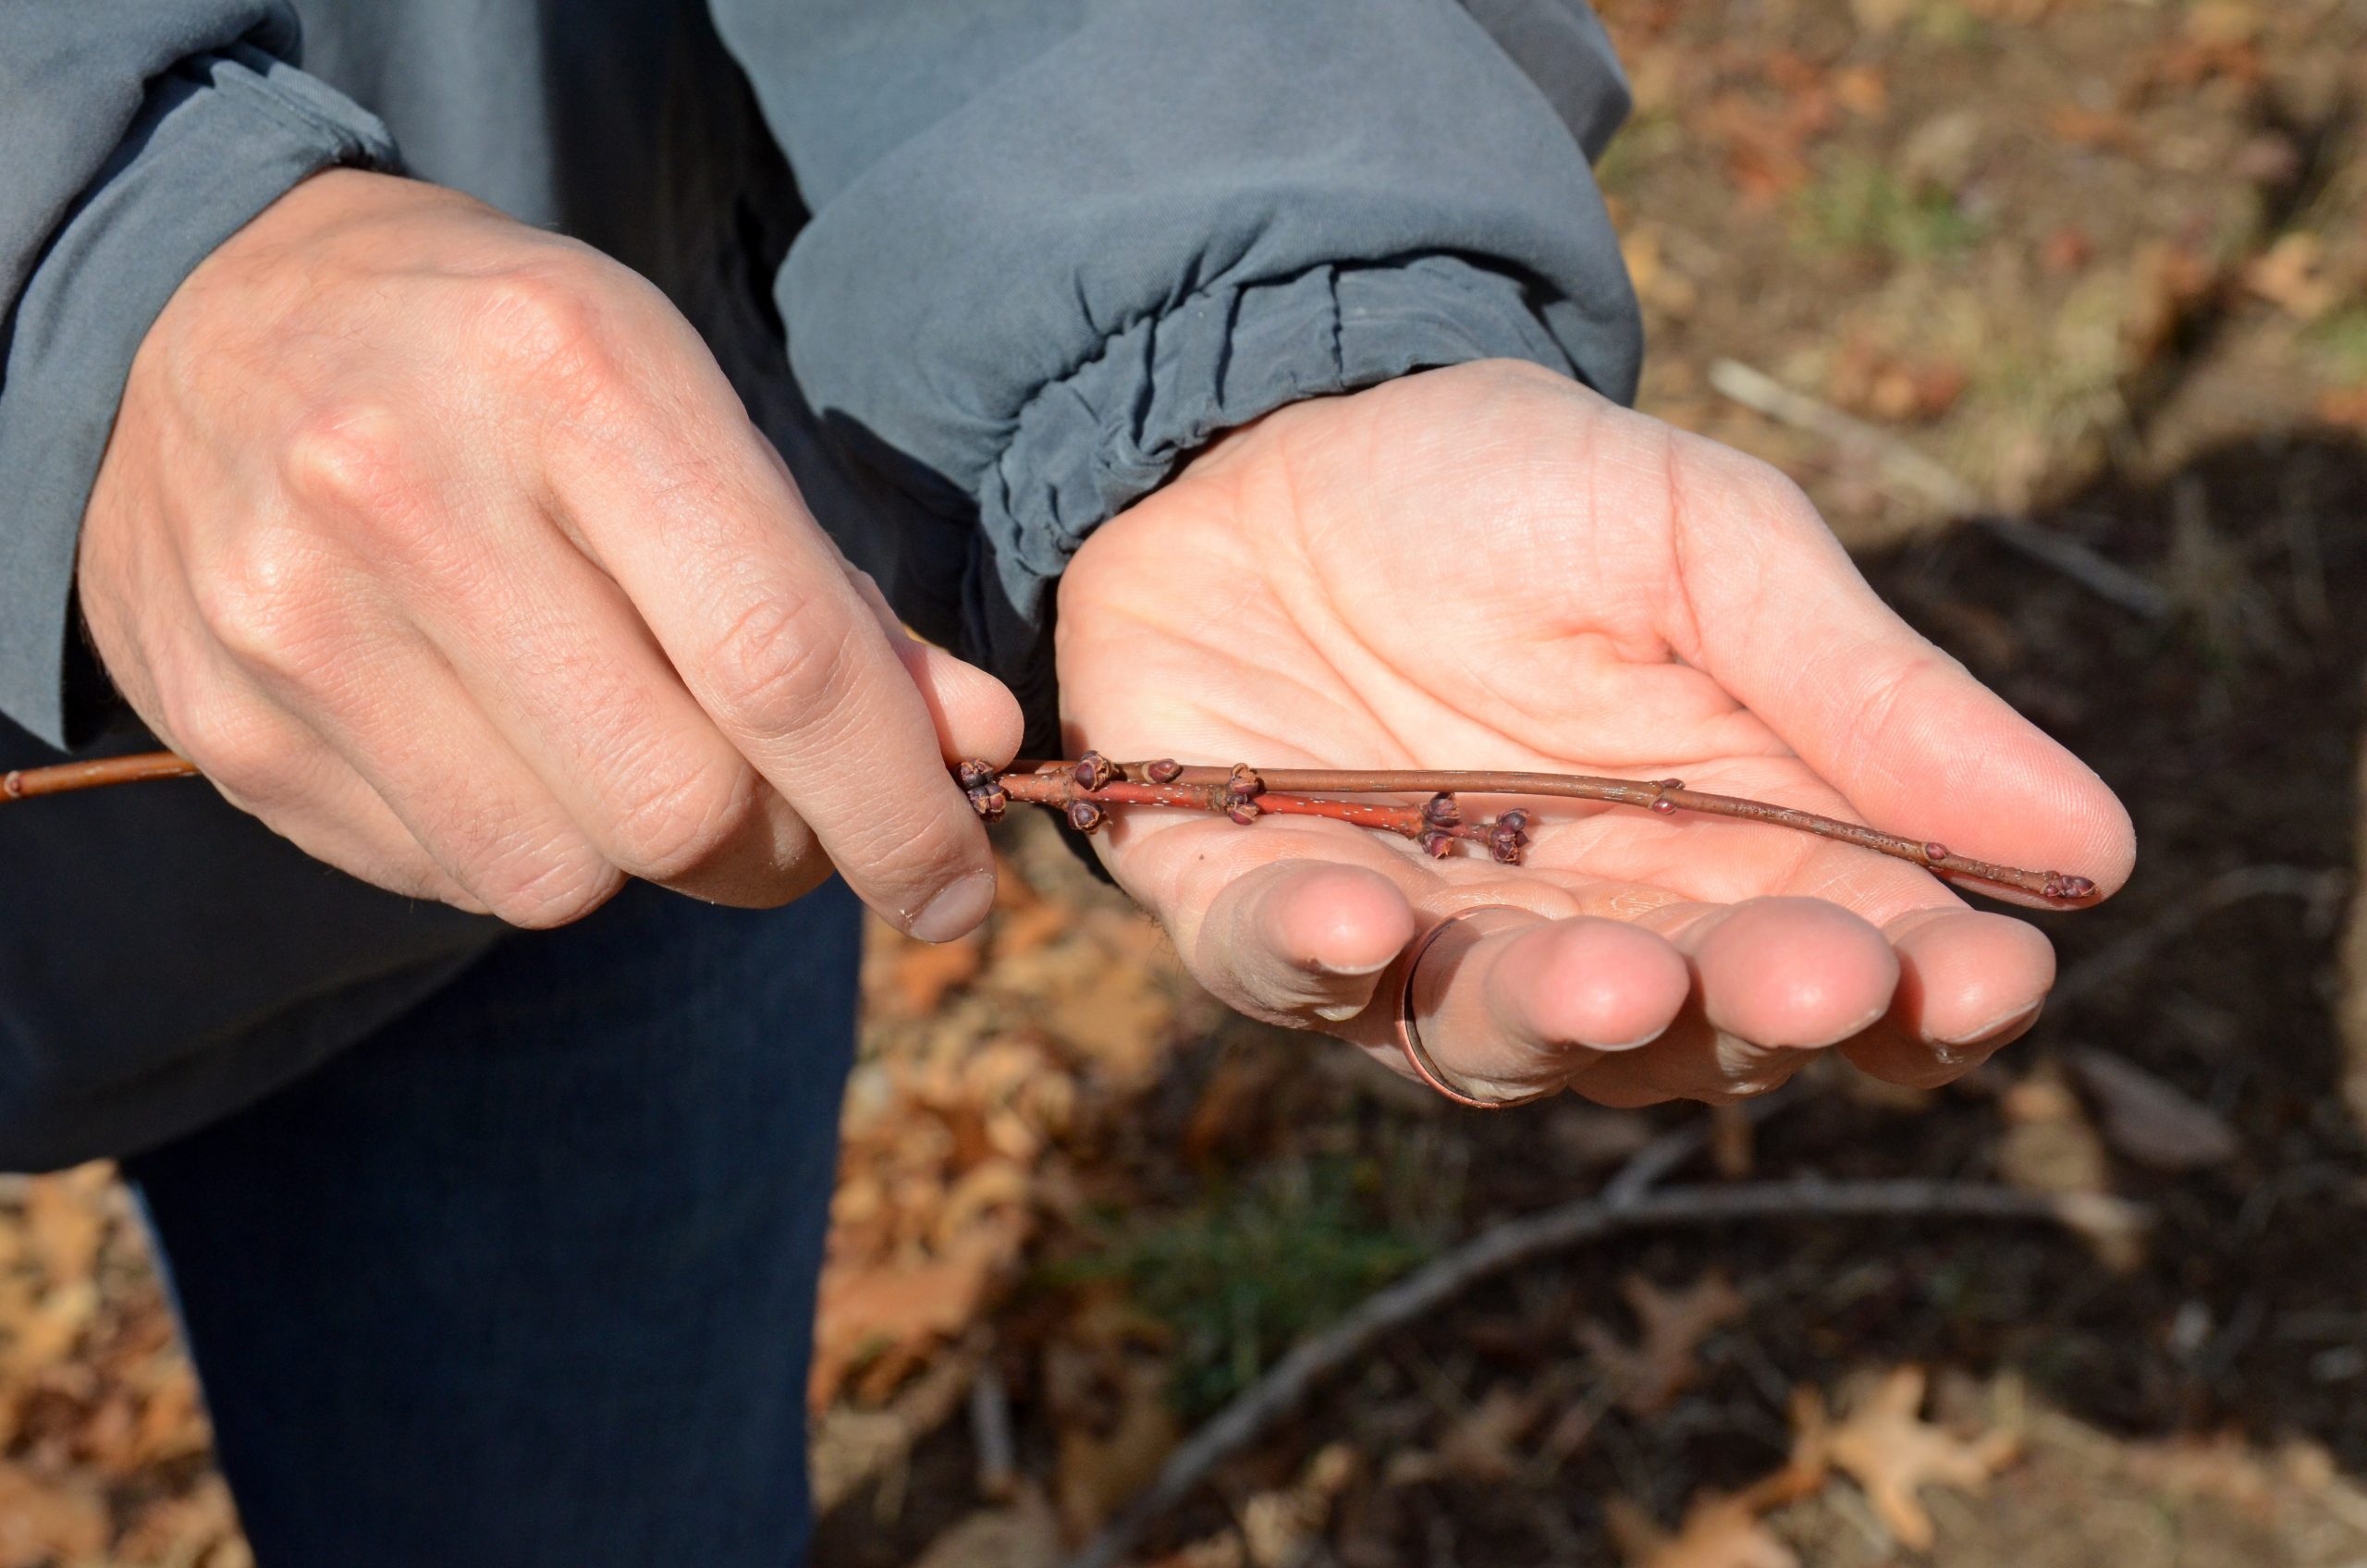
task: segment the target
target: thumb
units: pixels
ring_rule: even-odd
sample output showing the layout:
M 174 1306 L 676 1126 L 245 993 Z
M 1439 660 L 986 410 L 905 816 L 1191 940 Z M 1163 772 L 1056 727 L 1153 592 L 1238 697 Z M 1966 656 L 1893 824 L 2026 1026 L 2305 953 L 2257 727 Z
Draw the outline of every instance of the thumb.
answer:
M 2136 851 L 2128 811 L 2096 774 L 1907 625 L 1875 594 L 1799 489 L 1767 465 L 1702 438 L 1677 433 L 1669 468 L 1676 602 L 1685 607 L 1669 638 L 1681 657 L 1703 669 L 1744 704 L 1875 826 L 1919 832 L 1973 857 L 2056 869 L 2090 877 L 2107 894 L 2127 881 Z

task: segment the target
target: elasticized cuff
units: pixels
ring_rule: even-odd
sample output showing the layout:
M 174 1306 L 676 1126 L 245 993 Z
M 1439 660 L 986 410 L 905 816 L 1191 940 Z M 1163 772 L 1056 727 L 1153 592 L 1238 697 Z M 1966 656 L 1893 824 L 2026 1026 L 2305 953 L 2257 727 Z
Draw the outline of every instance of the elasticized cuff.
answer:
M 0 473 L 7 476 L 5 521 L 0 521 L 0 581 L 10 584 L 11 613 L 0 621 L 0 710 L 51 744 L 64 746 L 88 738 L 68 732 L 65 692 L 74 562 L 81 519 L 136 349 L 180 282 L 216 247 L 302 178 L 333 165 L 394 168 L 398 154 L 381 122 L 325 85 L 260 49 L 242 46 L 190 59 L 151 83 L 140 119 L 49 244 L 19 300 L 0 375 Z
M 1602 364 L 1576 363 L 1539 317 L 1520 280 L 1451 255 L 1429 255 L 1385 264 L 1320 265 L 1287 278 L 1208 291 L 1122 330 L 1072 373 L 1042 386 L 1021 409 L 1013 436 L 980 488 L 981 527 L 965 589 L 965 640 L 1014 691 L 1028 714 L 1031 745 L 1051 742 L 1053 695 L 1045 594 L 1097 524 L 1156 489 L 1194 452 L 1218 435 L 1297 400 L 1366 388 L 1418 370 L 1501 357 L 1530 361 L 1624 397 L 1632 370 L 1632 346 L 1606 340 Z
M 1520 358 L 1568 374 L 1579 372 L 1530 310 L 1518 282 L 1451 257 L 1429 256 L 1392 265 L 1318 266 L 1292 277 L 1199 294 L 1117 335 L 1073 373 L 1042 387 L 1021 410 L 1012 439 L 982 486 L 981 515 L 1008 596 L 1030 610 L 1093 527 L 1159 486 L 1185 457 L 1218 435 L 1297 400 L 1371 386 L 1414 371 L 1490 358 Z

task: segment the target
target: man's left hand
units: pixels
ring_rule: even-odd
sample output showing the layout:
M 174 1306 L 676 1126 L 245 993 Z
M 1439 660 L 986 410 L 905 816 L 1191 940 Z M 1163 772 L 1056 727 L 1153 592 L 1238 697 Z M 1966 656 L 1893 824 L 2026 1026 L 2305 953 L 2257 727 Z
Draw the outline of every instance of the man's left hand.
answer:
M 1286 766 L 1531 769 L 1660 778 L 1871 822 L 1984 859 L 2085 874 L 2108 893 L 2127 879 L 2135 848 L 2125 810 L 2091 771 L 1897 619 L 1868 587 L 1798 490 L 1772 469 L 1528 366 L 1488 362 L 1421 374 L 1353 396 L 1298 403 L 1228 437 L 1086 542 L 1061 583 L 1058 659 L 1070 742 L 1116 757 Z M 1969 908 L 1924 869 L 1843 844 L 1749 823 L 1528 801 L 1537 821 L 1526 865 L 1424 857 L 1410 844 L 1331 821 L 1270 816 L 1252 825 L 1146 808 L 1122 812 L 1098 844 L 1120 884 L 1159 914 L 1201 983 L 1253 1016 L 1339 1035 L 1392 1061 L 1404 949 L 1443 915 L 1481 905 L 1423 958 L 1412 998 L 1432 1060 L 1489 1098 L 1569 1089 L 1611 1105 L 1731 1097 L 1770 1089 L 1829 1047 L 1883 1079 L 1926 1086 L 1956 1077 L 2030 1028 L 2054 976 L 2051 946 L 2026 922 Z

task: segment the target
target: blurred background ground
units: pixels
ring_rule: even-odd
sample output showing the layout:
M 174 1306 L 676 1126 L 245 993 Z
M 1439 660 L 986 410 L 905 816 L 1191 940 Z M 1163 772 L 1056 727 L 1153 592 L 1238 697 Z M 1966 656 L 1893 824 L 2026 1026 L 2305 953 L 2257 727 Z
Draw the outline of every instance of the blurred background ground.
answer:
M 1991 1222 L 1793 1220 L 1628 1237 L 1534 1263 L 1471 1289 L 1317 1392 L 1159 1524 L 1141 1559 L 1181 1568 L 1634 1563 L 1644 1568 L 2367 1564 L 2367 1061 L 2346 1070 L 2343 945 L 2357 845 L 2356 754 L 2367 705 L 2367 4 L 2360 0 L 1608 0 L 1638 112 L 1603 166 L 1651 328 L 1647 410 L 1770 459 L 1801 479 L 1894 605 L 2104 773 L 2133 806 L 2144 851 L 2137 880 L 2105 910 L 2052 920 L 2066 982 L 2034 1036 L 1955 1089 L 1917 1096 L 1826 1072 L 1755 1129 L 1727 1116 L 1682 1181 L 1911 1175 L 2143 1199 L 2161 1219 L 2134 1246 Z M 1294 1342 L 1460 1238 L 1596 1188 L 1654 1132 L 1705 1113 L 1611 1114 L 1573 1102 L 1475 1118 L 1404 1087 L 1343 1052 L 1232 1020 L 1183 980 L 1159 932 L 1022 822 L 1000 909 L 978 938 L 936 949 L 874 933 L 815 1386 L 822 1568 L 1024 1568 L 1050 1562 L 1139 1488 L 1176 1442 Z M 0 1566 L 245 1563 L 189 1374 L 122 1192 L 94 1168 L 0 1187 Z

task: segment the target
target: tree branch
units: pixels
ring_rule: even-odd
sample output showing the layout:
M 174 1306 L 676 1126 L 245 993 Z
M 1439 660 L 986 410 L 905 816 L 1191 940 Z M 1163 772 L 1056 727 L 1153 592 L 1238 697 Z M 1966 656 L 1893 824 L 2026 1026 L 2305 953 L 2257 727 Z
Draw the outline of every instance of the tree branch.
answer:
M 1808 1178 L 1727 1186 L 1683 1187 L 1620 1201 L 1588 1197 L 1496 1226 L 1369 1298 L 1331 1327 L 1297 1346 L 1174 1452 L 1153 1484 L 1102 1533 L 1066 1562 L 1062 1568 L 1114 1568 L 1165 1513 L 1182 1501 L 1223 1462 L 1256 1439 L 1320 1383 L 1370 1350 L 1385 1336 L 1421 1320 L 1474 1283 L 1533 1258 L 1633 1229 L 1805 1217 L 1955 1218 L 2055 1223 L 2083 1232 L 2119 1237 L 2142 1227 L 2152 1217 L 2144 1207 L 2098 1194 L 2037 1193 L 1989 1185 L 1913 1180 L 1840 1182 Z

